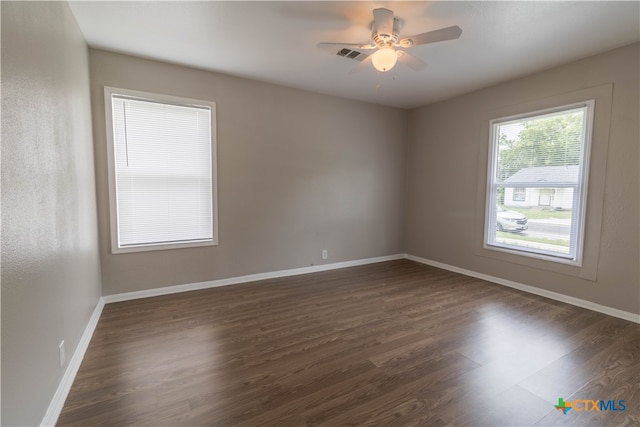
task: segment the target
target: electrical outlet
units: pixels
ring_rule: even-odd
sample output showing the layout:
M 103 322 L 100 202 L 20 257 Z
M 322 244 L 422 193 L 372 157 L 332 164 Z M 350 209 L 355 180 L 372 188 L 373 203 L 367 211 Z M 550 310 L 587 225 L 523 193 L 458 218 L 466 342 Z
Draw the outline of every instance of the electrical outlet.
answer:
M 328 257 L 328 250 L 324 249 L 326 250 L 322 250 L 322 252 L 321 256 L 323 260 L 326 260 Z
M 65 361 L 65 345 L 64 340 L 60 342 L 59 347 L 59 362 L 61 369 L 64 365 Z

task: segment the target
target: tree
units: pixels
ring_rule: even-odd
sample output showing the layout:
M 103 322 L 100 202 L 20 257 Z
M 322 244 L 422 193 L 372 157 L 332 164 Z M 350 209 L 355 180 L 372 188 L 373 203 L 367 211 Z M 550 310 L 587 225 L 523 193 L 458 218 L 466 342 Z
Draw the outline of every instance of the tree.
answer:
M 572 112 L 572 113 L 536 119 L 500 126 L 499 147 L 498 178 L 504 180 L 523 168 L 531 167 L 548 166 L 579 165 L 584 117 L 584 112 Z M 509 139 L 509 134 L 514 135 L 513 126 L 519 126 L 520 130 L 513 139 Z

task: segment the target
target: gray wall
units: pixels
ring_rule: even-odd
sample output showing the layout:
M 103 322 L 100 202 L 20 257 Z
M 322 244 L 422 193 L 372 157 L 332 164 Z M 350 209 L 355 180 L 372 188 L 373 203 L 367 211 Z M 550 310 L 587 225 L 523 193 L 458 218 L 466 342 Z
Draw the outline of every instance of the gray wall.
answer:
M 39 425 L 64 371 L 58 364 L 58 344 L 62 339 L 66 342 L 67 364 L 100 297 L 100 272 L 98 252 L 87 47 L 67 4 L 59 2 L 37 3 L 12 3 L 3 1 L 1 5 L 2 19 L 2 134 L 2 286 L 2 425 Z
M 92 49 L 90 59 L 101 260 L 104 295 L 336 262 L 401 253 L 403 249 L 404 149 L 406 138 L 406 111 L 336 98 L 234 77 Z M 110 250 L 108 193 L 103 86 L 110 86 L 213 101 L 217 103 L 218 178 L 219 202 L 219 246 L 112 255 Z M 329 260 L 321 260 L 321 249 L 329 249 Z
M 639 314 L 638 254 L 638 132 L 638 44 L 412 111 L 376 106 L 93 49 L 89 53 L 66 3 L 2 3 L 2 364 L 2 425 L 36 425 L 42 418 L 64 371 L 58 365 L 58 343 L 65 339 L 69 361 L 100 294 L 104 295 L 403 252 L 581 298 Z M 607 83 L 614 83 L 610 135 L 606 164 L 591 172 L 605 177 L 606 189 L 595 281 L 477 255 L 478 177 L 483 175 L 478 159 L 487 145 L 481 130 L 486 111 Z M 110 253 L 103 91 L 104 85 L 217 101 L 220 246 L 116 255 Z M 329 249 L 329 260 L 320 260 L 320 249 Z M 89 62 L 93 118 L 89 110 Z M 91 128 L 94 124 L 95 174 Z
M 579 298 L 634 313 L 640 313 L 639 256 L 639 177 L 638 170 L 639 148 L 639 45 L 635 44 L 599 55 L 411 111 L 408 124 L 408 176 L 405 251 L 413 255 Z M 538 268 L 536 263 L 514 263 L 482 255 L 478 247 L 482 239 L 482 228 L 477 226 L 477 218 L 481 218 L 484 186 L 488 134 L 484 131 L 490 111 L 590 88 L 613 82 L 608 149 L 603 154 L 601 145 L 594 148 L 589 182 L 601 182 L 605 195 L 598 200 L 597 194 L 590 193 L 587 223 L 601 222 L 601 232 L 586 235 L 585 245 L 597 245 L 596 265 L 584 267 L 595 272 L 595 281 Z

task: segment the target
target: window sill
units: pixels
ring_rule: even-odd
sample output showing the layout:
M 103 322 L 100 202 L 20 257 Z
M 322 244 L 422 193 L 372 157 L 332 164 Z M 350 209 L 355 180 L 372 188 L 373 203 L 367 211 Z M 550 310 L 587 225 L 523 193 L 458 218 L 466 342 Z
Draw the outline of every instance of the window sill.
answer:
M 484 245 L 474 251 L 475 255 L 482 257 L 524 266 L 531 268 L 577 277 L 592 281 L 596 281 L 597 275 L 597 269 L 579 264 L 572 260 L 532 253 L 525 253 L 520 251 Z
M 219 242 L 212 240 L 208 240 L 206 241 L 200 241 L 166 244 L 150 244 L 133 246 L 123 247 L 113 247 L 111 252 L 113 255 L 127 253 L 144 252 L 166 250 L 212 246 L 217 246 Z

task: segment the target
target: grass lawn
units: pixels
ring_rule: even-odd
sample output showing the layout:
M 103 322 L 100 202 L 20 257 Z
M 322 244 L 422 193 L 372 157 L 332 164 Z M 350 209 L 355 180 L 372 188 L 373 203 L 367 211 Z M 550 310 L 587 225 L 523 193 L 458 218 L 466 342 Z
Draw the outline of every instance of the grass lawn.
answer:
M 523 214 L 529 219 L 570 219 L 572 216 L 572 210 L 550 210 L 537 208 L 533 208 L 511 207 L 503 206 L 504 209 L 515 211 Z
M 541 243 L 565 247 L 569 247 L 569 241 L 561 239 L 550 239 L 539 237 L 535 237 L 527 236 L 516 233 L 504 232 L 496 231 L 496 238 L 503 238 Z

